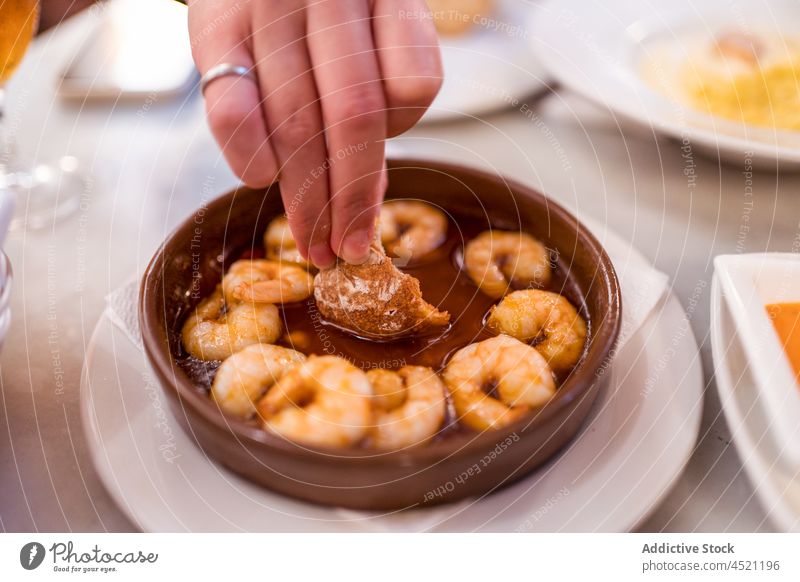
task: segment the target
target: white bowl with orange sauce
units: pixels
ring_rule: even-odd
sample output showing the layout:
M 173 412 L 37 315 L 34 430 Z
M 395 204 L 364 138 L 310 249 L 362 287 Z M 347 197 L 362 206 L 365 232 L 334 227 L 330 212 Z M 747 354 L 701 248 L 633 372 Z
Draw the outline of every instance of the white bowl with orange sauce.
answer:
M 744 382 L 748 373 L 758 394 L 753 403 L 761 407 L 764 415 L 766 436 L 775 442 L 776 461 L 784 464 L 795 472 L 800 468 L 800 341 L 800 255 L 793 253 L 759 253 L 755 254 L 718 256 L 715 260 L 715 277 L 719 292 L 719 302 L 723 302 L 735 330 L 722 341 L 719 334 L 713 332 L 715 367 L 719 368 L 725 360 L 732 357 L 747 359 L 740 376 L 726 379 L 733 383 Z M 721 325 L 719 312 L 722 306 L 714 306 L 712 317 L 715 327 Z M 750 410 L 741 410 L 744 417 L 750 414 Z

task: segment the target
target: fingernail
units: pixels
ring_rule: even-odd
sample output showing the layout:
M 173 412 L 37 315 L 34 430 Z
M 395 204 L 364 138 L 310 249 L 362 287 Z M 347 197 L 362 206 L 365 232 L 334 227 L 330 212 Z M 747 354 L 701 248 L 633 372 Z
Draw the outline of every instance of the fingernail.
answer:
M 311 261 L 317 268 L 322 269 L 330 268 L 334 265 L 336 258 L 329 245 L 324 243 L 320 243 L 309 248 L 309 257 Z
M 369 255 L 369 249 L 371 241 L 371 234 L 368 230 L 351 233 L 345 238 L 342 244 L 340 256 L 349 263 L 354 264 L 360 264 L 366 261 Z

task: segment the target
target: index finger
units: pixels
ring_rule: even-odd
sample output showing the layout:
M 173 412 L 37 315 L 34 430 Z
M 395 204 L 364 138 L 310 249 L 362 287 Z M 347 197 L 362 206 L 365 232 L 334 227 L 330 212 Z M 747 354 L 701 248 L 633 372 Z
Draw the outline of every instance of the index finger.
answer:
M 308 48 L 314 67 L 314 75 L 321 101 L 331 167 L 329 171 L 332 221 L 331 246 L 338 255 L 350 262 L 360 262 L 366 258 L 372 237 L 377 209 L 383 195 L 380 184 L 386 134 L 386 106 L 378 62 L 374 51 L 368 2 L 337 2 L 333 0 L 319 0 L 311 3 L 308 9 Z

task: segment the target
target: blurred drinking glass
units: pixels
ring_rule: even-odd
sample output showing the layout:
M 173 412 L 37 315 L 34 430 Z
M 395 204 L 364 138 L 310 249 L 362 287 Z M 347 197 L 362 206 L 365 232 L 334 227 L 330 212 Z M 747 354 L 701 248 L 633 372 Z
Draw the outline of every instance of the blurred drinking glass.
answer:
M 10 326 L 11 317 L 10 300 L 12 281 L 12 271 L 10 262 L 7 256 L 0 250 L 0 349 L 2 346 Z
M 0 0 L 0 144 L 2 148 L 0 155 L 0 189 L 13 192 L 16 205 L 16 211 L 10 225 L 12 229 L 21 227 L 42 228 L 69 214 L 78 208 L 81 194 L 87 185 L 77 170 L 77 159 L 66 155 L 53 164 L 37 164 L 23 167 L 16 158 L 11 136 L 4 136 L 4 86 L 19 66 L 37 28 L 39 12 L 38 0 Z M 0 223 L 0 239 L 9 225 Z

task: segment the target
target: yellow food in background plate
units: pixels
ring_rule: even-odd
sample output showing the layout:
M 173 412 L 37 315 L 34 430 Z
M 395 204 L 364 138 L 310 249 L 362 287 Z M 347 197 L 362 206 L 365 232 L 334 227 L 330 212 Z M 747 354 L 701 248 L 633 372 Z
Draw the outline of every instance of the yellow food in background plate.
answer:
M 719 37 L 716 42 L 717 66 L 709 67 L 705 63 L 695 75 L 697 82 L 689 84 L 689 92 L 693 103 L 699 110 L 728 119 L 754 125 L 793 130 L 800 130 L 800 50 L 795 46 L 778 38 L 768 42 L 761 38 L 735 33 L 728 33 Z
M 729 31 L 717 34 L 714 38 L 690 36 L 678 40 L 661 40 L 649 48 L 641 70 L 642 77 L 656 89 L 671 100 L 707 114 L 748 125 L 786 130 L 800 130 L 800 42 L 775 32 L 758 34 Z
M 435 26 L 441 35 L 458 35 L 464 33 L 475 25 L 481 17 L 490 13 L 493 7 L 493 0 L 427 0 Z

